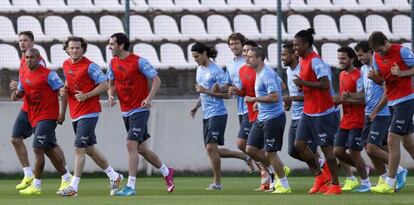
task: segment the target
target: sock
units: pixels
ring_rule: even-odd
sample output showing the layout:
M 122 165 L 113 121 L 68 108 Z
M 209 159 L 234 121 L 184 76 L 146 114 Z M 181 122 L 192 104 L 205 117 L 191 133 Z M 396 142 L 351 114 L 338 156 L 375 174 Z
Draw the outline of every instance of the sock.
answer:
M 388 175 L 387 171 L 386 173 L 382 174 L 380 177 L 385 181 L 388 176 Z
M 402 172 L 403 170 L 404 172 L 404 168 L 400 166 L 398 166 L 397 173 L 398 174 Z
M 270 178 L 269 174 L 265 171 L 261 171 L 261 184 L 266 184 L 270 183 Z
M 273 174 L 275 172 L 274 168 L 270 165 L 271 166 L 267 167 L 270 174 Z
M 128 176 L 128 179 L 127 186 L 133 189 L 135 189 L 136 179 L 136 177 L 134 176 Z
M 396 179 L 394 178 L 387 177 L 386 182 L 390 187 L 394 187 L 395 185 L 395 183 Z
M 371 187 L 371 184 L 368 176 L 366 179 L 361 179 L 361 184 L 365 186 Z
M 355 179 L 357 178 L 353 175 L 349 177 L 346 178 L 352 180 L 353 181 L 357 180 Z
M 33 177 L 33 175 L 34 175 L 32 170 L 30 166 L 28 167 L 23 167 L 24 176 L 27 177 Z
M 169 170 L 167 166 L 163 163 L 162 164 L 160 168 L 159 167 L 159 171 L 164 177 L 168 176 L 169 172 Z
M 108 178 L 112 180 L 116 180 L 119 175 L 117 172 L 115 172 L 113 168 L 109 166 L 107 167 L 109 168 L 104 169 L 104 171 L 108 177 Z
M 34 178 L 33 183 L 34 187 L 35 187 L 39 189 L 41 188 L 41 179 Z
M 320 166 L 320 168 L 323 168 L 325 162 L 326 161 L 320 158 L 318 159 Z
M 70 180 L 72 175 L 68 172 L 60 177 L 63 179 L 61 180 L 65 181 L 69 181 Z
M 80 177 L 78 177 L 74 176 L 72 179 L 70 187 L 71 186 L 77 193 L 78 189 L 78 186 L 80 181 Z
M 65 169 L 68 170 L 66 171 L 70 173 L 70 171 L 67 166 L 68 165 L 65 165 Z
M 279 179 L 281 184 L 284 188 L 289 188 L 289 186 L 288 182 L 287 177 L 282 177 L 284 178 Z

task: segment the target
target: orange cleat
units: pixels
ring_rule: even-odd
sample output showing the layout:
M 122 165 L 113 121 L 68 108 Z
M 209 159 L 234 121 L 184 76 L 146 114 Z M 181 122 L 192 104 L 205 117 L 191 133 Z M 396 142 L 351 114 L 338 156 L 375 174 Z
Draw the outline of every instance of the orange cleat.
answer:
M 326 189 L 322 187 L 325 186 L 327 186 L 329 183 L 330 182 L 328 177 L 323 171 L 321 174 L 315 177 L 315 181 L 313 187 L 307 192 L 310 194 L 318 193 L 321 188 Z M 323 191 L 325 190 L 320 190 Z
M 332 179 L 332 178 L 330 170 L 327 162 L 325 161 L 322 169 L 323 171 L 327 176 L 330 182 Z
M 329 188 L 324 194 L 327 195 L 337 195 L 342 193 L 342 191 L 340 185 L 336 185 L 332 184 Z

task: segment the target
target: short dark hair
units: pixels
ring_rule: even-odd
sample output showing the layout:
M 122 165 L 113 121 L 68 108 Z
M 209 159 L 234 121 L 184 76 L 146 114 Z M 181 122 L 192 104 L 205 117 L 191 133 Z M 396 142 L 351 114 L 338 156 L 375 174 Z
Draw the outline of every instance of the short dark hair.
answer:
M 129 50 L 130 45 L 130 41 L 128 37 L 123 33 L 116 33 L 112 35 L 111 38 L 116 38 L 116 41 L 118 45 L 119 45 L 123 44 L 124 46 L 124 50 L 127 51 Z
M 380 31 L 374 31 L 369 37 L 369 44 L 371 48 L 374 48 L 378 46 L 382 46 L 385 45 L 385 41 L 388 41 L 388 39 L 385 35 L 385 34 Z
M 283 43 L 282 48 L 283 48 L 287 49 L 289 52 L 290 53 L 294 53 L 295 52 L 293 48 L 293 43 L 289 42 L 288 42 L 284 44 Z
M 294 38 L 299 38 L 303 40 L 304 42 L 308 42 L 309 43 L 309 47 L 313 47 L 312 46 L 314 42 L 313 34 L 314 36 L 315 34 L 315 32 L 313 28 L 307 28 L 309 29 L 299 31 L 299 32 L 295 34 Z
M 359 59 L 358 58 L 355 51 L 350 47 L 348 46 L 343 46 L 345 47 L 341 47 L 337 49 L 337 52 L 346 53 L 349 58 L 352 59 L 353 59 L 353 66 L 358 68 L 362 66 L 361 62 L 357 60 Z
M 208 46 L 205 44 L 200 42 L 196 42 L 191 48 L 192 53 L 193 52 L 197 52 L 202 54 L 205 50 L 207 52 L 207 56 L 210 58 L 216 58 L 218 53 L 214 46 Z
M 27 49 L 25 53 L 26 54 L 30 52 L 33 52 L 37 57 L 40 56 L 40 51 L 36 48 L 32 47 L 32 48 Z
M 243 44 L 244 45 L 242 46 L 247 45 L 254 47 L 258 47 L 258 44 L 254 41 L 250 40 L 246 40 Z
M 230 42 L 230 40 L 240 40 L 241 44 L 243 44 L 246 40 L 245 36 L 243 34 L 236 32 L 238 33 L 234 33 L 230 34 L 227 40 L 228 45 Z
M 367 41 L 361 41 L 357 43 L 356 46 L 354 46 L 355 51 L 359 51 L 360 50 L 364 52 L 364 53 L 368 53 L 370 50 L 372 53 L 372 49 L 369 45 L 369 42 Z
M 85 39 L 81 37 L 73 36 L 69 36 L 65 42 L 64 43 L 63 50 L 65 50 L 66 51 L 68 47 L 68 44 L 73 41 L 76 42 L 80 42 L 81 44 L 82 49 L 83 47 L 83 53 L 84 55 L 87 51 L 87 43 Z
M 264 61 L 266 57 L 266 53 L 264 49 L 261 47 L 252 47 L 251 49 L 250 47 L 250 51 L 254 53 L 255 57 L 259 57 L 263 59 L 261 60 Z
M 34 41 L 34 36 L 32 32 L 33 31 L 23 31 L 19 33 L 19 36 L 24 35 L 28 36 L 31 40 L 32 41 Z

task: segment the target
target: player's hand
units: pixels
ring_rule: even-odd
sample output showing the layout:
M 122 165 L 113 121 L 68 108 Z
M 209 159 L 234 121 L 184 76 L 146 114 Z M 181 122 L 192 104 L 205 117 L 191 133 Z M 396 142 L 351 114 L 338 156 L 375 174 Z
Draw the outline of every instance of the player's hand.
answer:
M 220 93 L 220 86 L 218 84 L 214 84 L 212 89 L 214 93 Z
M 400 69 L 399 65 L 394 62 L 394 64 L 391 68 L 391 73 L 394 75 L 401 77 L 402 75 L 402 73 Z
M 256 102 L 256 101 L 255 97 L 245 96 L 244 100 L 247 104 L 248 103 Z
M 195 86 L 196 92 L 201 93 L 205 93 L 206 92 L 206 88 L 203 87 L 203 86 L 196 84 Z
M 148 98 L 147 98 L 143 100 L 141 104 L 142 109 L 143 108 L 150 109 L 151 107 L 151 102 L 152 100 Z
M 230 86 L 228 90 L 228 94 L 231 95 L 235 95 L 236 94 L 238 89 L 237 88 L 236 86 Z
M 370 116 L 369 114 L 369 119 L 371 122 L 374 121 L 377 116 L 377 112 L 374 110 L 375 111 L 371 112 Z
M 254 112 L 258 112 L 259 111 L 258 108 L 258 103 L 257 102 L 253 104 L 253 110 Z
M 61 113 L 60 113 L 57 119 L 57 124 L 62 125 L 65 120 L 65 114 Z
M 9 85 L 10 90 L 13 92 L 17 90 L 18 86 L 18 82 L 14 80 L 11 80 L 10 84 Z
M 375 78 L 376 75 L 374 69 L 370 69 L 368 73 L 367 77 L 372 80 L 374 78 Z
M 114 97 L 115 96 L 109 96 L 108 99 L 108 103 L 110 107 L 111 107 L 115 106 L 117 102 L 116 101 Z
M 87 94 L 82 92 L 83 91 L 75 90 L 75 93 L 77 94 L 74 95 L 76 99 L 80 102 L 82 102 L 88 99 L 88 95 Z
M 197 114 L 198 108 L 199 107 L 194 106 L 196 107 L 193 107 L 190 111 L 190 116 L 194 119 L 196 112 Z
M 285 111 L 289 111 L 291 107 L 292 102 L 292 98 L 291 100 L 290 96 L 283 96 L 282 99 L 283 99 L 284 107 Z
M 65 97 L 67 96 L 68 92 L 67 88 L 65 87 L 66 86 L 62 87 L 59 91 L 60 96 Z
M 293 83 L 300 88 L 302 87 L 300 86 L 302 86 L 304 81 L 297 75 L 294 76 L 297 78 L 293 79 Z

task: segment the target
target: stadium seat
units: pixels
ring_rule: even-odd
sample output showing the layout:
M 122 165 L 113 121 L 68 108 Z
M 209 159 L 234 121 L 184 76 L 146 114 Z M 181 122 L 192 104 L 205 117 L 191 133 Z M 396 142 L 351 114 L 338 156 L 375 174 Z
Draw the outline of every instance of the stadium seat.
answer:
M 22 11 L 30 13 L 42 13 L 46 11 L 46 9 L 42 7 L 41 8 L 37 1 L 38 0 L 12 0 L 13 4 L 13 6 L 18 8 Z
M 172 67 L 178 69 L 178 70 L 183 69 L 190 68 L 190 65 L 185 58 L 182 48 L 179 45 L 170 43 L 164 43 L 166 44 L 162 44 L 160 48 L 160 52 L 161 62 L 169 67 Z
M 109 15 L 105 15 L 100 18 L 99 23 L 100 33 L 104 38 L 109 39 L 112 34 L 120 32 L 124 32 L 124 28 L 122 22 L 118 17 Z
M 332 2 L 335 7 L 339 7 L 340 10 L 344 10 L 351 11 L 353 12 L 358 11 L 358 12 L 363 10 L 363 7 L 360 7 L 357 2 L 357 0 L 333 0 L 333 2 Z
M 148 5 L 150 9 L 155 10 L 159 10 L 163 12 L 178 12 L 182 10 L 180 7 L 175 6 L 172 0 L 148 0 Z
M 118 13 L 122 12 L 121 13 L 125 11 L 125 7 L 124 6 L 120 4 L 118 0 L 94 0 L 94 5 L 100 9 L 98 10 L 113 12 Z
M 337 67 L 338 66 L 337 49 L 341 46 L 335 43 L 326 43 L 321 46 L 321 56 L 324 61 L 330 65 L 333 66 Z
M 0 16 L 0 25 L 2 25 L 2 29 L 0 29 L 0 39 L 7 42 L 17 42 L 18 40 L 18 36 L 15 31 L 13 24 L 10 19 L 4 16 Z
M 159 69 L 163 69 L 167 68 L 167 65 L 162 64 L 159 59 L 157 52 L 153 46 L 149 44 L 145 43 L 137 43 L 133 48 L 133 52 L 141 57 L 142 57 L 148 60 L 155 68 Z
M 261 33 L 265 39 L 277 39 L 277 16 L 275 15 L 270 14 L 266 14 L 262 16 L 260 21 L 261 23 L 260 29 L 261 27 Z M 285 28 L 282 21 L 282 38 L 284 39 L 288 38 L 287 37 Z
M 278 67 L 277 59 L 278 53 L 277 47 L 277 43 L 272 43 L 268 45 L 267 50 L 267 58 L 268 62 L 267 62 L 269 66 L 273 68 Z
M 324 39 L 335 40 L 339 40 L 341 39 L 341 35 L 338 30 L 338 28 L 334 19 L 330 16 L 321 14 L 322 15 L 316 15 L 313 20 L 313 23 L 316 35 L 315 34 L 315 39 L 317 40 Z
M 172 41 L 184 41 L 189 39 L 189 36 L 183 35 L 179 32 L 178 27 L 176 22 L 171 16 L 163 15 L 159 15 L 154 18 L 154 34 L 162 39 L 166 39 Z
M 310 0 L 312 1 L 307 1 L 307 7 L 311 10 L 317 10 L 326 12 L 330 12 L 339 11 L 341 7 L 335 6 L 331 3 L 331 0 Z
M 370 15 L 366 17 L 366 30 L 368 35 L 375 31 L 381 31 L 387 36 L 390 38 L 393 38 L 388 24 L 386 20 L 383 16 L 377 15 Z
M 306 5 L 304 0 L 297 0 L 293 1 L 289 0 L 282 0 L 282 11 L 285 6 L 287 10 L 292 10 L 300 12 L 305 11 L 310 11 L 310 8 Z M 260 1 L 265 1 L 263 0 L 262 0 Z
M 46 51 L 45 50 L 42 46 L 36 44 L 35 46 L 34 44 L 34 48 L 38 49 L 40 53 L 41 57 L 42 57 L 46 64 L 46 67 L 52 69 L 50 68 L 51 62 L 50 64 L 49 58 Z
M 18 33 L 22 31 L 32 31 L 35 37 L 35 40 L 39 42 L 49 41 L 52 39 L 48 39 L 44 34 L 40 23 L 37 18 L 36 18 L 32 16 L 19 16 L 17 20 L 17 31 Z
M 391 10 L 391 8 L 384 5 L 382 0 L 358 0 L 359 4 L 361 8 L 361 9 L 365 10 L 378 11 L 387 11 Z
M 228 0 L 226 1 L 228 6 L 231 7 L 235 8 L 236 10 L 240 10 L 244 12 L 249 12 L 258 11 L 262 9 L 258 6 L 255 6 L 252 2 L 251 0 Z M 276 4 L 275 5 L 276 7 Z
M 210 10 L 212 10 L 220 12 L 227 12 L 236 10 L 236 8 L 235 7 L 231 7 L 226 4 L 225 0 L 201 0 L 201 5 L 208 8 Z
M 0 12 L 3 13 L 14 13 L 19 12 L 20 9 L 19 8 L 12 5 L 10 1 L 6 0 L 2 0 L 1 2 L 0 0 Z
M 402 39 L 407 40 L 411 40 L 411 19 L 409 16 L 405 15 L 395 15 L 392 19 L 392 25 L 393 39 L 397 40 Z
M 86 57 L 97 64 L 102 68 L 107 68 L 107 64 L 104 59 L 101 51 L 99 47 L 93 44 L 88 44 L 87 48 L 87 52 L 85 54 Z
M 49 39 L 55 40 L 64 41 L 67 37 L 71 35 L 68 25 L 66 21 L 66 20 L 59 16 L 48 16 L 44 18 L 45 34 Z
M 208 11 L 208 7 L 204 6 L 201 6 L 199 0 L 174 0 L 176 7 L 178 7 L 182 10 L 194 11 L 199 12 L 204 12 Z
M 69 58 L 69 57 L 65 51 L 63 49 L 63 44 L 59 43 L 60 44 L 55 44 L 50 47 L 50 59 L 51 63 L 50 68 L 55 69 L 61 68 L 63 64 L 64 61 Z
M 67 3 L 68 7 L 69 7 L 76 11 L 76 10 L 79 11 L 89 13 L 94 13 L 102 11 L 101 8 L 98 7 L 93 5 L 91 0 L 67 0 Z
M 288 38 L 292 38 L 297 32 L 301 30 L 310 28 L 310 23 L 307 18 L 301 15 L 298 15 L 294 14 L 287 17 L 287 32 Z
M 8 44 L 0 44 L 0 56 L 2 56 L 1 68 L 7 68 L 13 70 L 18 70 L 18 69 L 20 65 L 20 60 L 18 52 L 15 47 L 12 46 Z
M 342 35 L 345 40 L 347 38 L 357 40 L 362 40 L 367 38 L 367 34 L 364 30 L 361 20 L 356 16 L 348 14 L 346 15 L 342 15 L 339 20 L 340 27 L 340 31 Z
M 260 10 L 265 10 L 269 11 L 274 12 L 277 10 L 277 0 L 254 0 L 254 5 Z M 287 9 L 286 0 L 282 0 L 282 10 L 285 11 Z
M 208 35 L 205 28 L 204 23 L 200 17 L 193 15 L 186 15 L 182 17 L 181 18 L 181 28 L 182 34 L 189 36 L 191 40 L 192 39 L 204 41 L 209 40 L 207 41 L 214 40 L 215 40 L 215 37 L 213 36 Z
M 228 44 L 226 43 L 219 43 L 215 45 L 216 51 L 217 49 L 218 54 L 215 60 L 216 63 L 221 67 L 225 67 L 227 63 L 228 63 L 232 60 L 234 56 L 230 49 Z
M 400 12 L 402 11 L 407 12 L 411 11 L 411 7 L 407 0 L 384 0 L 384 2 L 385 6 L 392 9 Z
M 72 20 L 72 27 L 73 35 L 85 38 L 88 41 L 96 42 L 99 41 L 104 41 L 108 40 L 106 39 L 98 33 L 97 28 L 93 19 L 87 16 L 75 16 Z
M 74 11 L 74 8 L 72 8 L 66 5 L 64 0 L 40 0 L 40 6 L 43 8 L 45 8 L 45 10 L 60 13 L 70 13 Z
M 162 39 L 159 37 L 154 35 L 149 22 L 145 17 L 137 15 L 133 15 L 131 16 L 130 17 L 130 25 L 140 25 L 138 26 L 134 26 L 130 27 L 130 36 L 131 40 L 153 41 L 159 41 Z
M 219 15 L 211 15 L 207 17 L 207 30 L 209 34 L 221 40 L 227 40 L 227 37 L 233 32 L 231 28 L 230 23 L 226 17 Z
M 249 39 L 254 40 L 258 40 L 262 37 L 259 31 L 258 27 L 254 18 L 248 15 L 245 15 L 241 14 L 243 15 L 238 15 L 234 17 L 234 32 L 238 32 L 242 33 Z

